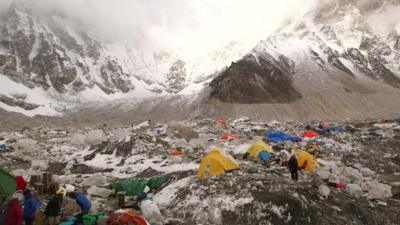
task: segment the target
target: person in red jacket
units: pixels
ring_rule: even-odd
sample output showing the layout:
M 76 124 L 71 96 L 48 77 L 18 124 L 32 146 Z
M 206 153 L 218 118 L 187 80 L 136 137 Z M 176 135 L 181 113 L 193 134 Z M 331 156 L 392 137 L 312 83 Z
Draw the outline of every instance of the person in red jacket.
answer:
M 17 197 L 18 196 L 13 196 L 13 200 L 9 203 L 9 206 L 7 211 L 6 224 L 4 225 L 22 225 L 23 218 L 22 213 L 22 208 Z

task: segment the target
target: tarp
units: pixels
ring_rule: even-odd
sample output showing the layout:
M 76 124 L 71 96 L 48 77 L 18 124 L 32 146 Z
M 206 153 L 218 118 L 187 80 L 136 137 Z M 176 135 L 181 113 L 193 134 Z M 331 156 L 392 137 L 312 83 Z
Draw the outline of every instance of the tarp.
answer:
M 158 176 L 160 177 L 153 177 L 149 179 L 135 179 L 117 183 L 111 184 L 111 189 L 115 190 L 117 192 L 124 192 L 128 196 L 136 196 L 140 193 L 144 191 L 145 187 L 146 186 L 150 187 L 151 190 L 155 190 L 162 186 L 166 180 L 167 179 L 163 176 Z
M 334 127 L 326 128 L 330 131 L 328 132 L 343 132 L 344 131 L 344 127 L 340 126 L 336 126 Z
M 82 217 L 83 221 L 83 224 L 86 225 L 95 225 L 97 224 L 97 220 L 101 217 L 105 215 L 105 213 L 101 212 L 97 212 L 99 213 L 96 213 L 85 215 Z
M 320 167 L 319 163 L 318 162 L 314 157 L 314 156 L 307 152 L 303 150 L 301 150 L 296 152 L 296 156 L 298 164 L 298 167 L 305 170 L 310 172 L 314 170 L 318 170 Z
M 240 138 L 240 136 L 228 133 L 223 133 L 225 134 L 221 135 L 220 139 L 223 140 L 239 140 Z
M 334 126 L 336 127 L 331 127 L 325 128 L 321 130 L 318 131 L 320 135 L 324 135 L 331 132 L 333 133 L 337 133 L 342 132 L 344 131 L 344 127 L 340 126 Z
M 221 149 L 217 148 L 213 150 L 203 158 L 200 164 L 197 176 L 204 178 L 206 178 L 209 176 L 217 176 L 225 174 L 226 171 L 235 170 L 235 169 L 239 169 L 239 165 L 238 164 L 233 158 L 228 156 L 223 153 Z
M 16 179 L 13 175 L 6 171 L 0 168 L 0 195 L 4 195 L 9 196 L 13 194 L 16 190 L 17 186 Z
M 278 143 L 289 141 L 294 142 L 298 142 L 302 141 L 301 137 L 290 135 L 283 132 L 268 132 L 267 131 L 266 136 L 271 142 Z
M 0 144 L 0 150 L 5 150 L 7 146 L 4 144 Z
M 67 220 L 60 222 L 59 225 L 74 225 L 74 224 L 76 220 L 76 218 L 74 217 L 72 217 Z
M 84 215 L 82 218 L 83 222 L 83 225 L 95 225 L 97 224 L 97 220 L 101 217 L 106 215 L 104 214 L 106 213 L 100 212 L 96 213 Z M 59 225 L 74 225 L 77 218 L 75 217 L 70 217 L 70 218 L 66 220 L 59 223 Z
M 258 159 L 260 154 L 260 152 L 267 151 L 265 152 L 273 153 L 273 149 L 264 142 L 261 140 L 259 140 L 249 148 L 247 152 L 249 155 L 250 156 L 254 158 L 254 159 Z
M 139 215 L 139 213 L 134 210 L 130 209 L 127 209 L 120 213 L 115 213 L 111 215 L 110 216 L 107 220 L 107 225 L 149 225 L 149 224 L 144 218 Z
M 312 131 L 305 131 L 304 133 L 303 131 L 302 137 L 308 138 L 312 138 L 320 136 L 320 134 L 316 132 Z

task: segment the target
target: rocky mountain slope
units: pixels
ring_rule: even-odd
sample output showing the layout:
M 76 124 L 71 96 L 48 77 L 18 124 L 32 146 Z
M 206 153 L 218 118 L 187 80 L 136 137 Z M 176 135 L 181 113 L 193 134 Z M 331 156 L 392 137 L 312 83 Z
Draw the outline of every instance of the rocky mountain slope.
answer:
M 336 95 L 342 93 L 344 100 L 348 95 L 380 93 L 385 90 L 398 92 L 400 87 L 400 50 L 398 45 L 400 38 L 400 23 L 394 19 L 390 19 L 392 13 L 400 8 L 399 1 L 337 1 L 321 1 L 297 19 L 290 22 L 277 32 L 261 42 L 243 58 L 229 67 L 210 83 L 210 97 L 227 103 L 286 103 L 295 101 L 313 94 L 334 93 Z
M 202 57 L 183 61 L 173 52 L 161 50 L 152 50 L 144 49 L 139 45 L 106 42 L 80 21 L 57 11 L 39 12 L 32 7 L 30 1 L 16 0 L 5 14 L 0 17 L 0 76 L 9 78 L 17 84 L 23 84 L 31 89 L 38 88 L 46 93 L 49 99 L 74 102 L 91 101 L 100 99 L 105 100 L 120 98 L 139 98 L 175 94 L 182 91 L 190 93 L 200 88 L 198 84 L 203 82 L 241 56 L 246 51 L 240 43 L 230 43 Z M 19 111 L 11 101 L 0 100 L 6 110 Z M 5 97 L 13 99 L 13 96 L 8 93 L 3 93 Z M 27 104 L 41 105 L 40 102 L 27 102 Z

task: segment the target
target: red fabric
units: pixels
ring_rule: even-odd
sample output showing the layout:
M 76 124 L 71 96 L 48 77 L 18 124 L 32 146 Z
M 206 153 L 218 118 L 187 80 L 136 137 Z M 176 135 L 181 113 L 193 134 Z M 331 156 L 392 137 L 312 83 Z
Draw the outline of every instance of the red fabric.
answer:
M 313 131 L 305 131 L 304 133 L 303 131 L 302 137 L 311 138 L 317 137 L 320 136 L 319 134 Z
M 22 225 L 22 209 L 17 199 L 13 199 L 10 203 L 7 212 L 6 224 L 4 225 Z
M 336 185 L 336 189 L 345 189 L 346 188 L 344 184 L 339 183 L 337 184 Z
M 27 185 L 27 183 L 22 176 L 16 176 L 17 191 L 24 191 L 26 189 Z
M 179 150 L 175 150 L 171 152 L 170 155 L 173 156 L 182 156 L 183 154 L 183 152 Z
M 131 210 L 129 210 L 122 214 L 115 214 L 110 216 L 107 221 L 107 225 L 148 225 L 147 221 L 136 212 L 137 211 Z
M 239 140 L 240 138 L 240 136 L 232 134 L 226 133 L 225 133 L 219 138 L 223 140 L 232 139 Z
M 221 125 L 225 128 L 227 128 L 227 124 L 226 124 L 225 120 L 219 119 L 221 120 L 217 120 L 217 123 Z

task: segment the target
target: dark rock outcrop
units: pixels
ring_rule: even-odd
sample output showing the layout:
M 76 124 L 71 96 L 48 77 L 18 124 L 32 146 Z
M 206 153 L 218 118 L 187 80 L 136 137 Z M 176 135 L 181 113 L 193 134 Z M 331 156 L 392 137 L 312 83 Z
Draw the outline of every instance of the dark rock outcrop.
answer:
M 292 79 L 289 71 L 284 66 L 280 66 L 271 56 L 263 57 L 257 57 L 253 55 L 247 55 L 241 60 L 231 65 L 228 69 L 223 72 L 211 82 L 209 86 L 212 90 L 210 96 L 224 102 L 233 103 L 247 103 L 251 104 L 256 103 L 286 103 L 295 101 L 301 97 L 301 95 L 292 85 Z

